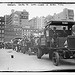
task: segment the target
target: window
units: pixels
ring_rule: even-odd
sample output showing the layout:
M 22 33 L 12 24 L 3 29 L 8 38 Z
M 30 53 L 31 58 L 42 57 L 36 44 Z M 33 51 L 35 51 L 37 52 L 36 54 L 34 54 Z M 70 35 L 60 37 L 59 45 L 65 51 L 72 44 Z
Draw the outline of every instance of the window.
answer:
M 1 38 L 1 33 L 0 36 Z
M 16 27 L 15 29 L 14 27 L 14 31 L 17 31 Z
M 4 34 L 2 34 L 2 37 L 4 37 Z
M 1 21 L 0 23 L 1 25 Z
M 66 30 L 68 30 L 68 26 L 58 26 L 52 25 L 49 27 L 53 30 L 54 27 L 56 27 L 56 30 L 63 30 L 63 27 L 66 27 Z M 67 22 L 62 22 L 62 24 L 67 24 Z
M 0 32 L 1 34 L 1 29 Z
M 5 27 L 6 29 L 6 26 Z
M 4 24 L 4 22 L 1 23 Z
M 2 33 L 4 33 L 4 30 L 2 30 Z
M 26 30 L 23 31 L 26 32 Z
M 4 39 L 5 38 L 1 38 L 2 42 Z
M 4 26 L 1 27 L 4 28 Z

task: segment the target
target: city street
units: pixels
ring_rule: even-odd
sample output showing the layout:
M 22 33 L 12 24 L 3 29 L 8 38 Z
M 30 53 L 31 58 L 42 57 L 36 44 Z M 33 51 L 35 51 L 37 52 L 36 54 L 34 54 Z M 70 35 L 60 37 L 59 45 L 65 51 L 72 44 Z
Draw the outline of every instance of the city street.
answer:
M 48 71 L 62 69 L 75 69 L 75 60 L 71 59 L 67 60 L 64 60 L 60 63 L 62 64 L 58 66 L 54 66 L 52 62 L 52 61 L 49 60 L 48 55 L 44 55 L 41 59 L 37 59 L 36 55 L 31 55 L 29 56 L 28 54 L 24 54 L 19 52 L 14 51 L 11 49 L 0 49 L 0 71 Z M 11 56 L 12 55 L 15 57 L 11 58 Z

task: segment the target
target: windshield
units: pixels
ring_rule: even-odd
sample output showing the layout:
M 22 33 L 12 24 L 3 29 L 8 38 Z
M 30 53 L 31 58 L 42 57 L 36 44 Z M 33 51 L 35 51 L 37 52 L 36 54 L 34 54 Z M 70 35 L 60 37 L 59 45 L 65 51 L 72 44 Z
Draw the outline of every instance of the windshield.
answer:
M 66 30 L 68 30 L 68 26 L 62 26 L 51 25 L 50 27 L 53 31 L 54 26 L 55 28 L 56 26 L 56 30 L 63 30 L 63 27 L 65 27 Z
M 50 25 L 50 27 L 54 32 L 54 28 L 57 28 L 55 30 L 59 37 L 68 37 L 66 36 L 71 35 L 71 32 L 72 28 L 66 25 L 67 26 L 57 25 Z

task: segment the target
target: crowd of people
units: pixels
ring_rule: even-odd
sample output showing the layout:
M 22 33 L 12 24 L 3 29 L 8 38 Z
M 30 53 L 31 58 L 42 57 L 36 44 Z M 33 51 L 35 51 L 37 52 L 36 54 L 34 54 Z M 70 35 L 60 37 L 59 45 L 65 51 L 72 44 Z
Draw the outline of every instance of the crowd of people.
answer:
M 36 46 L 37 41 L 36 43 L 36 41 L 37 37 L 35 37 L 32 35 L 29 37 L 25 36 L 21 39 L 16 40 L 16 44 L 15 46 L 13 42 L 13 50 L 16 50 L 18 52 L 21 52 L 25 54 L 27 52 L 32 51 L 30 52 L 35 52 L 36 53 L 35 49 L 34 49 Z M 14 40 L 14 42 L 15 42 L 15 41 Z M 17 48 L 18 49 L 16 49 L 16 48 Z

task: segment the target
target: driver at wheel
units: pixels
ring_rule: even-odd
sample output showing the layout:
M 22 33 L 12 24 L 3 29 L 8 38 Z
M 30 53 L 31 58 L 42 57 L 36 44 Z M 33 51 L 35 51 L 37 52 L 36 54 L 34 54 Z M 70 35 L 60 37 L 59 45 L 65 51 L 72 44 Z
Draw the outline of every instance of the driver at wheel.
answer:
M 63 27 L 63 32 L 62 33 L 63 37 L 67 37 L 66 28 L 67 27 Z

